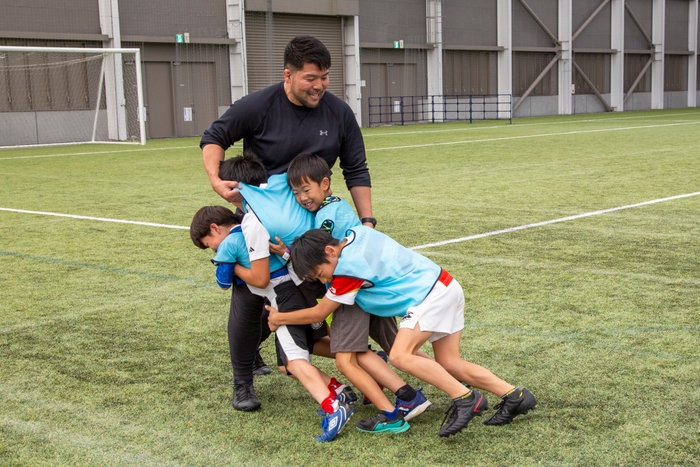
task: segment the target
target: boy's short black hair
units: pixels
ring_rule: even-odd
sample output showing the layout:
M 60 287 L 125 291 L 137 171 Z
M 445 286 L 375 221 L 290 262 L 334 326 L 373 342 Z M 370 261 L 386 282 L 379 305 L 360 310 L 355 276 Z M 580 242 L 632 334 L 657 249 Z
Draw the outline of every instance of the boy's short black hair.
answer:
M 331 66 L 331 56 L 325 45 L 317 39 L 311 36 L 297 36 L 289 42 L 285 49 L 284 56 L 284 67 L 294 71 L 302 69 L 307 62 L 315 65 L 322 70 L 328 70 Z
M 245 150 L 242 155 L 224 160 L 220 164 L 218 174 L 220 179 L 230 181 L 242 182 L 255 187 L 267 182 L 267 171 L 262 163 L 252 150 Z
M 294 270 L 300 279 L 307 281 L 312 281 L 315 277 L 316 270 L 321 264 L 330 263 L 325 252 L 325 247 L 329 245 L 334 246 L 341 243 L 327 231 L 323 229 L 313 229 L 308 231 L 293 241 L 290 254 Z
M 193 242 L 198 248 L 204 249 L 208 248 L 202 242 L 203 238 L 210 234 L 210 228 L 211 224 L 216 224 L 222 226 L 231 226 L 240 224 L 243 217 L 243 213 L 235 213 L 226 207 L 225 206 L 207 206 L 200 208 L 194 216 L 190 228 L 190 236 Z
M 320 184 L 323 178 L 329 178 L 329 183 L 332 173 L 326 161 L 322 158 L 312 153 L 305 152 L 296 156 L 291 162 L 288 168 L 287 175 L 287 180 L 290 187 L 297 187 L 302 185 L 304 181 L 313 181 Z

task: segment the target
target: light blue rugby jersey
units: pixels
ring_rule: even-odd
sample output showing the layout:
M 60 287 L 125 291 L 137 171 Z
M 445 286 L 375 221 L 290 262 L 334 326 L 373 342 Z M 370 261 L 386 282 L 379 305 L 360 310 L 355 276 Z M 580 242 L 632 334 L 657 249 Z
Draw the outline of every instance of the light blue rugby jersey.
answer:
M 351 206 L 345 201 L 336 196 L 332 195 L 325 198 L 320 208 L 316 211 L 315 218 L 315 228 L 320 228 L 326 230 L 335 238 L 342 241 L 345 237 L 349 229 L 361 225 L 360 220 Z
M 351 229 L 348 237 L 348 243 L 343 248 L 333 277 L 349 277 L 364 280 L 365 284 L 358 291 L 354 301 L 367 313 L 381 316 L 404 316 L 408 308 L 422 303 L 434 286 L 442 271 L 441 267 L 425 257 L 404 247 L 386 235 L 371 228 L 361 225 Z
M 296 238 L 314 227 L 314 215 L 299 205 L 287 183 L 286 173 L 269 176 L 267 185 L 263 188 L 239 183 L 239 188 L 244 200 L 244 207 L 246 212 L 253 211 L 270 235 L 272 242 L 277 236 L 289 247 Z M 277 255 L 270 255 L 281 260 Z
M 233 274 L 234 266 L 237 263 L 246 268 L 251 267 L 246 243 L 240 225 L 236 225 L 229 233 L 225 239 L 221 242 L 213 259 L 212 262 L 216 267 L 216 277 L 217 283 L 222 289 L 227 289 L 232 286 L 234 278 L 239 285 L 244 282 Z
M 236 263 L 248 269 L 251 268 L 247 245 L 240 225 L 236 225 L 229 233 L 219 246 L 212 262 L 216 267 L 216 277 L 217 283 L 222 289 L 227 289 L 232 286 L 234 277 L 237 284 L 245 284 L 243 280 L 234 275 L 234 267 Z M 269 261 L 269 266 L 271 278 L 275 278 L 288 273 L 286 268 L 281 259 L 275 255 L 271 255 Z

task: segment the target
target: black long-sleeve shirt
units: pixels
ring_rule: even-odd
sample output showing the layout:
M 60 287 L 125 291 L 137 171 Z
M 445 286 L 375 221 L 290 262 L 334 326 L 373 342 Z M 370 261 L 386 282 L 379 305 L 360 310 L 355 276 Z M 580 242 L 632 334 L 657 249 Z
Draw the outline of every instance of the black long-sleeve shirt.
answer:
M 329 92 L 325 92 L 317 107 L 309 108 L 292 104 L 284 93 L 283 83 L 278 83 L 248 95 L 233 103 L 229 109 L 205 131 L 199 147 L 214 143 L 226 150 L 242 138 L 245 149 L 251 149 L 263 162 L 269 175 L 285 172 L 292 159 L 301 152 L 311 152 L 323 158 L 331 168 L 338 159 L 348 188 L 359 186 L 371 186 L 363 139 L 353 112 L 346 103 Z

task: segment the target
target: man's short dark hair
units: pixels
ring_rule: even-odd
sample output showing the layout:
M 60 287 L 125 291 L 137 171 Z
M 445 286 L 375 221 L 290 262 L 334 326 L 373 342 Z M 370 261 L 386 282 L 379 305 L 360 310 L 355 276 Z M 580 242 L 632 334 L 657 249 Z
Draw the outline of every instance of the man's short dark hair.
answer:
M 313 181 L 320 184 L 324 178 L 328 178 L 330 183 L 331 172 L 326 161 L 322 158 L 312 153 L 305 152 L 296 156 L 291 162 L 288 168 L 287 175 L 288 184 L 292 187 L 297 187 L 302 185 L 304 181 Z
M 313 229 L 306 232 L 302 235 L 294 240 L 291 246 L 291 260 L 295 272 L 301 280 L 312 281 L 315 277 L 316 269 L 321 265 L 329 262 L 324 248 L 329 245 L 334 246 L 339 244 L 339 241 L 333 237 L 330 233 L 323 229 Z
M 297 36 L 289 42 L 285 49 L 284 56 L 284 67 L 294 71 L 299 70 L 303 68 L 305 64 L 310 63 L 315 65 L 322 70 L 328 70 L 331 66 L 331 57 L 330 53 L 324 44 L 317 39 L 311 36 Z
M 263 183 L 267 183 L 267 173 L 265 167 L 257 156 L 250 150 L 245 150 L 242 155 L 225 160 L 220 163 L 218 175 L 221 180 L 242 182 L 254 186 L 259 186 Z
M 193 242 L 198 248 L 204 249 L 208 248 L 202 242 L 203 238 L 210 234 L 210 227 L 212 223 L 221 226 L 231 226 L 241 224 L 243 213 L 235 213 L 226 207 L 218 206 L 207 206 L 200 208 L 194 216 L 190 228 L 190 236 Z

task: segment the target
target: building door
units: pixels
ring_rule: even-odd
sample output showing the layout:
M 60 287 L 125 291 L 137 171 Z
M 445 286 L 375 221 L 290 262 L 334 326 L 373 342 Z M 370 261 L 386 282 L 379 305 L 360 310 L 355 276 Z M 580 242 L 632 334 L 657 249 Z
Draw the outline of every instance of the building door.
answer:
M 197 62 L 174 62 L 173 67 L 175 103 L 174 111 L 176 126 L 176 136 L 180 137 L 191 136 L 200 136 L 218 116 L 217 105 L 217 99 L 214 91 L 216 87 L 215 78 L 215 68 L 213 63 Z
M 146 126 L 147 138 L 163 138 L 176 136 L 174 127 L 173 100 L 171 70 L 171 62 L 144 62 L 145 99 L 146 115 Z

